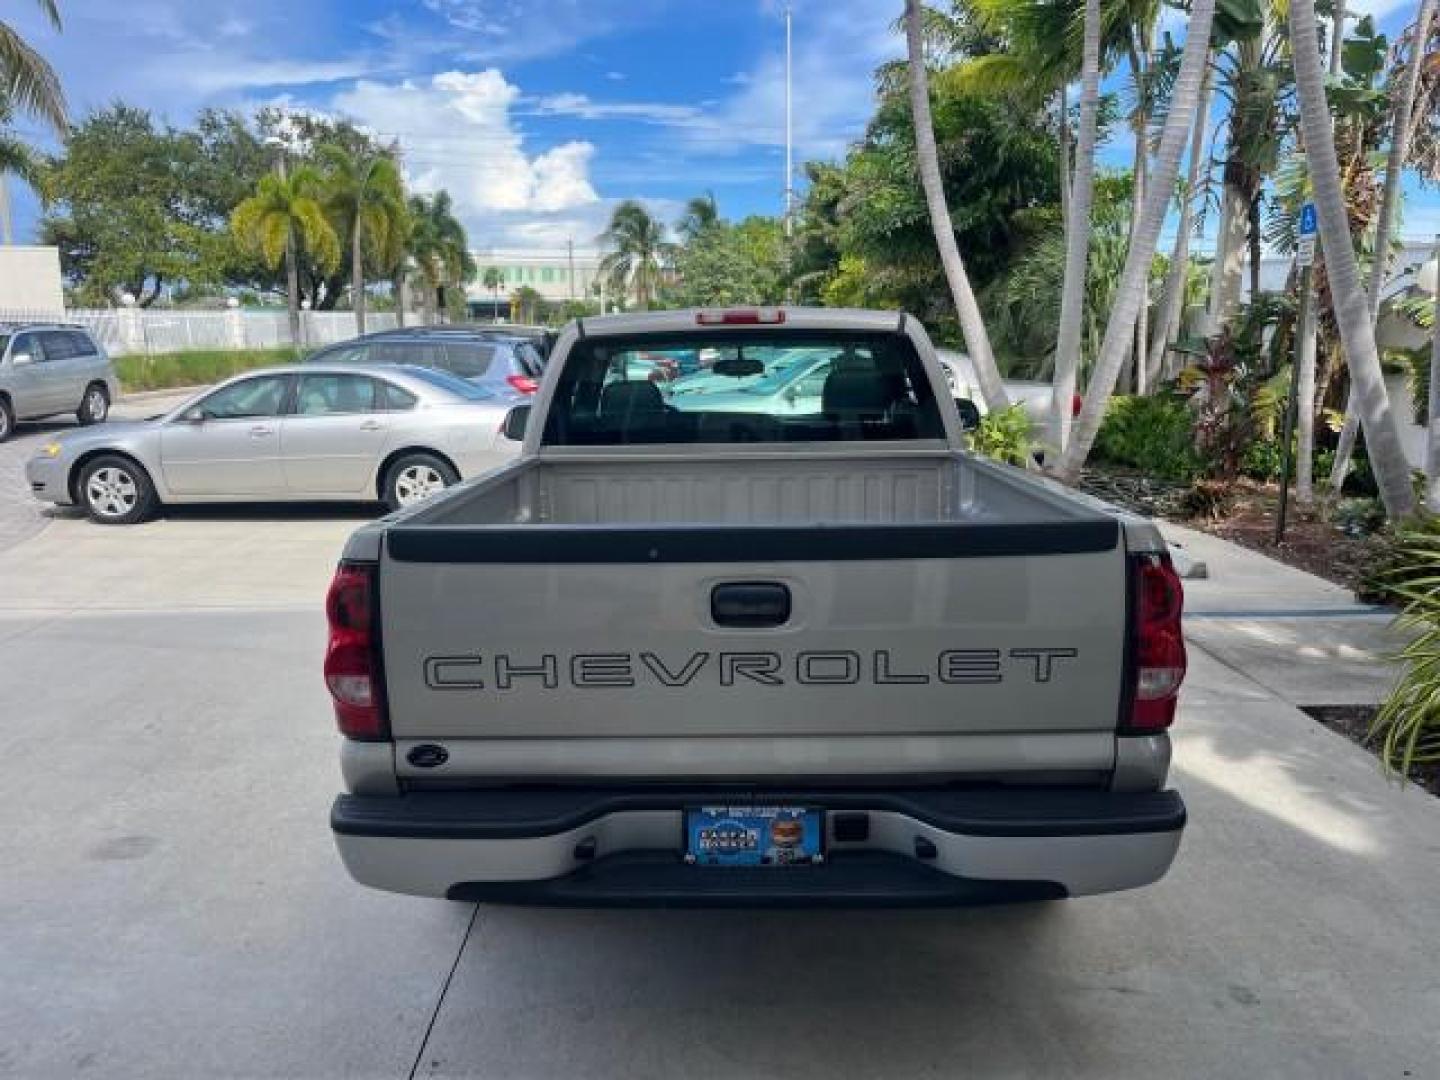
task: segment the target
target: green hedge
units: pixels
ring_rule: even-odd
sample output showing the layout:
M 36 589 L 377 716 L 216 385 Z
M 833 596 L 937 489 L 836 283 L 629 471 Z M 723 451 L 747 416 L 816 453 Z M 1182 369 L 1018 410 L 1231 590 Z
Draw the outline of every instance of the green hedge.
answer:
M 115 357 L 114 363 L 120 382 L 126 391 L 156 390 L 205 385 L 250 369 L 290 362 L 296 357 L 291 347 L 264 350 L 200 350 L 149 356 L 138 355 Z
M 1193 414 L 1181 400 L 1163 396 L 1145 397 L 1119 396 L 1110 400 L 1093 449 L 1098 460 L 1136 468 L 1154 477 L 1179 481 L 1191 481 L 1201 474 L 1202 463 L 1194 447 Z

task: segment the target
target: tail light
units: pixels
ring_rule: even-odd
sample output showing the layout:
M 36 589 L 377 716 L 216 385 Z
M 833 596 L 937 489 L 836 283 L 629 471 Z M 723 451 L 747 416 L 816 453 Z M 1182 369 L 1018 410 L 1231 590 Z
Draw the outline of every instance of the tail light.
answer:
M 1129 714 L 1123 729 L 1131 734 L 1156 732 L 1168 728 L 1174 719 L 1179 691 L 1188 667 L 1182 631 L 1183 587 L 1167 553 L 1149 553 L 1133 557 L 1131 563 L 1133 607 L 1133 681 Z
M 376 580 L 374 566 L 341 563 L 333 579 L 325 602 L 329 633 L 324 665 L 325 681 L 332 698 L 338 727 L 347 738 L 375 741 L 389 738 L 378 644 Z
M 703 310 L 696 313 L 696 323 L 701 326 L 766 325 L 785 323 L 785 310 L 778 308 L 751 308 L 745 309 Z
M 1072 395 L 1071 413 L 1072 419 L 1079 416 L 1083 408 L 1083 397 L 1077 392 Z
M 528 395 L 536 393 L 539 387 L 539 381 L 535 377 L 518 374 L 507 375 L 506 381 L 512 388 L 521 393 Z

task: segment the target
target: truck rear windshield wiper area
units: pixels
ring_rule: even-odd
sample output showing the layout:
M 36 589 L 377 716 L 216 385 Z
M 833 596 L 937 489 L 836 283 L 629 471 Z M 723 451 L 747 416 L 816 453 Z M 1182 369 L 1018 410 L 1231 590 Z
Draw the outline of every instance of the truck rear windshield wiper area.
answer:
M 543 444 L 567 446 L 893 441 L 935 440 L 946 437 L 935 393 L 913 344 L 903 335 L 832 331 L 799 336 L 792 330 L 780 336 L 756 332 L 684 336 L 683 341 L 654 335 L 581 341 L 572 353 L 549 411 Z

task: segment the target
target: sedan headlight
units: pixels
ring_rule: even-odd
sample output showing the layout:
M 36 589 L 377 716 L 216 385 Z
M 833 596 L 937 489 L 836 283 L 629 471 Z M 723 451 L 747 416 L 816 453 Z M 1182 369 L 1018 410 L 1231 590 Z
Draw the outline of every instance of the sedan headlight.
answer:
M 38 455 L 49 458 L 54 458 L 59 456 L 62 452 L 63 448 L 62 444 L 57 441 L 51 441 L 44 444 L 39 448 Z

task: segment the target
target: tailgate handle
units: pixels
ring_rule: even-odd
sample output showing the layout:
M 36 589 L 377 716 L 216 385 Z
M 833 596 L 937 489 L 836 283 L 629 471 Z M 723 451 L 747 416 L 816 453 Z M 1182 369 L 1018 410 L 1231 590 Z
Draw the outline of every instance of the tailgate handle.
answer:
M 742 628 L 760 628 L 781 626 L 789 620 L 791 613 L 791 595 L 788 586 L 774 582 L 741 582 L 715 585 L 711 597 L 711 612 L 713 621 L 719 626 Z

